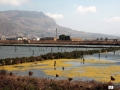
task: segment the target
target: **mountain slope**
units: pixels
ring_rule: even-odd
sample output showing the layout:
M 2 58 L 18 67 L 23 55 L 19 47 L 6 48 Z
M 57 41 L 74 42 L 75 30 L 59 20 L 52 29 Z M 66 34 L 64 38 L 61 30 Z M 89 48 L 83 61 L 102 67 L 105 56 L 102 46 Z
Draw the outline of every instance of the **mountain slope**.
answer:
M 35 37 L 40 37 L 51 36 L 55 37 L 55 28 L 59 29 L 58 30 L 58 35 L 62 34 L 69 35 L 72 37 L 87 38 L 96 38 L 98 37 L 107 38 L 105 37 L 110 38 L 114 38 L 114 36 L 101 34 L 91 33 L 85 33 L 87 32 L 73 30 L 69 28 L 62 27 L 56 24 L 55 20 L 47 16 L 41 12 L 29 11 L 19 11 L 13 10 L 15 11 L 4 11 L 0 12 L 0 35 L 1 37 L 5 37 L 22 36 L 30 38 Z

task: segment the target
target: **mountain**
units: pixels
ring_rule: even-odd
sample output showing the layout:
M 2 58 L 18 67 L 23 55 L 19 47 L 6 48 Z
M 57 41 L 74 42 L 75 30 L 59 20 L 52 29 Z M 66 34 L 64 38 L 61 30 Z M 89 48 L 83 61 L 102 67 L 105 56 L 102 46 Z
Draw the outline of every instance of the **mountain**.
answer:
M 55 37 L 56 33 L 55 32 L 55 28 L 59 29 L 57 30 L 58 32 L 58 37 L 61 34 L 70 35 L 72 37 L 77 37 L 86 39 L 89 38 L 107 38 L 105 37 L 110 38 L 117 38 L 114 36 L 109 35 L 94 33 L 89 33 L 81 31 L 73 30 L 69 28 L 64 27 L 57 25 L 54 19 L 49 17 L 50 16 L 47 16 L 43 13 L 42 12 L 30 11 L 21 11 L 15 10 L 12 10 L 8 11 L 1 11 L 0 14 L 0 36 L 3 37 L 17 37 L 21 36 L 30 38 L 35 37 L 51 37 L 49 36 Z

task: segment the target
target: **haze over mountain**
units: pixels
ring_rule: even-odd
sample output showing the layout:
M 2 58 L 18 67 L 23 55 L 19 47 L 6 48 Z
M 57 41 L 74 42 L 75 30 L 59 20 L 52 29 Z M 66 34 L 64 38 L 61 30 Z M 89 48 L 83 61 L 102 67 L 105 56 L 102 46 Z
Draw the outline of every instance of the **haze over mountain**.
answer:
M 56 33 L 55 30 L 57 27 L 58 31 L 58 37 L 61 34 L 70 35 L 71 37 L 75 37 L 87 39 L 94 38 L 107 38 L 105 37 L 110 38 L 117 38 L 117 37 L 110 35 L 101 34 L 95 33 L 90 33 L 82 31 L 73 30 L 69 28 L 64 27 L 57 25 L 54 19 L 49 17 L 50 16 L 47 16 L 43 13 L 42 12 L 30 11 L 23 11 L 11 10 L 9 11 L 1 11 L 0 14 L 0 36 L 3 37 L 17 37 L 21 36 L 30 38 L 35 37 L 55 37 Z

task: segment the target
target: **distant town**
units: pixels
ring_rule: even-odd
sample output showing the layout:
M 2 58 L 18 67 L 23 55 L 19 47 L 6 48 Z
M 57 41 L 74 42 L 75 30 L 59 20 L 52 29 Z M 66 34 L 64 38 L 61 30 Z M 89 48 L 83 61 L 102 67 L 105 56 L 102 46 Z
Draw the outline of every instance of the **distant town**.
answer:
M 120 43 L 120 39 L 112 39 L 104 38 L 106 39 L 101 38 L 91 39 L 74 38 L 69 37 L 71 36 L 67 36 L 63 34 L 61 36 L 60 34 L 58 38 L 56 34 L 56 37 L 48 37 L 34 38 L 30 39 L 25 37 L 11 37 L 7 38 L 9 37 L 5 38 L 0 38 L 0 44 L 74 44 L 85 45 L 83 44 L 88 45 L 96 44 L 100 45 L 98 44 L 103 44 L 108 45 L 106 44 L 111 45 L 109 44 L 115 45 L 119 45 Z

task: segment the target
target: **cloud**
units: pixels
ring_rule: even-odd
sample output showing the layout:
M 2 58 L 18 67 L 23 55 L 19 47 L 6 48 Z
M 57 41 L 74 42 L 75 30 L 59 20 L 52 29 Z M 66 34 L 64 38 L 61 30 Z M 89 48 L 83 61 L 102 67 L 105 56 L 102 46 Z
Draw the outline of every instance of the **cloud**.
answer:
M 24 3 L 28 3 L 30 1 L 28 0 L 0 0 L 0 4 L 5 5 L 6 5 L 19 6 Z
M 78 6 L 76 10 L 76 13 L 80 13 L 84 14 L 88 12 L 97 12 L 96 8 L 97 7 L 93 6 L 88 7 Z
M 60 19 L 64 17 L 63 16 L 62 14 L 54 14 L 48 13 L 45 15 L 47 15 L 52 18 L 56 19 Z
M 114 22 L 120 22 L 120 17 L 118 16 L 116 17 L 115 17 L 110 18 L 106 17 L 101 20 L 105 22 L 111 22 L 109 23 Z

